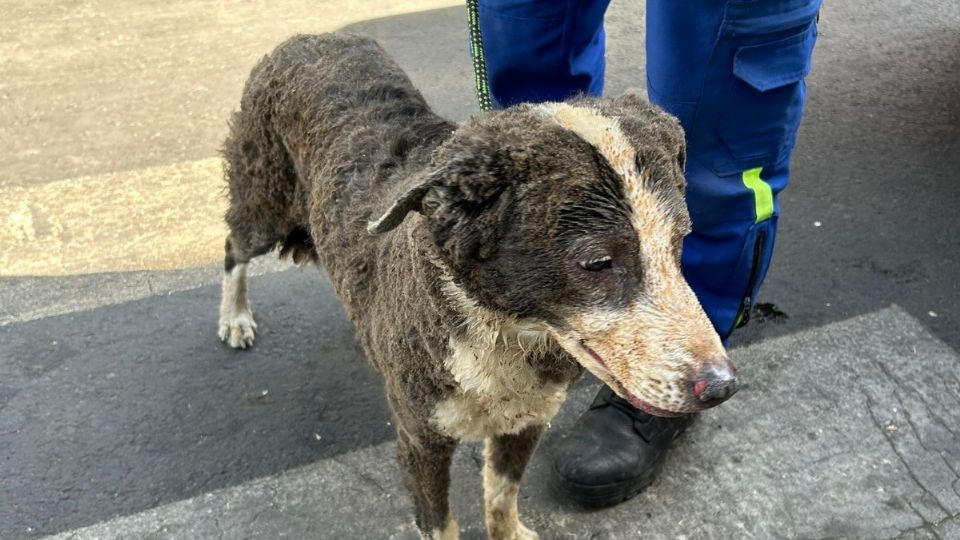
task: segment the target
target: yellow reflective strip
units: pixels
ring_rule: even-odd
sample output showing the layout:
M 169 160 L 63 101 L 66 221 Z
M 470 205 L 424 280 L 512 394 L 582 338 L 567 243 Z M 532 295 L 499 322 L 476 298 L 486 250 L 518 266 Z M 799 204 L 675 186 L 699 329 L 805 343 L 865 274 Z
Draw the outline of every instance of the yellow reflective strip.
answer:
M 742 178 L 744 185 L 752 191 L 755 199 L 756 215 L 756 222 L 760 222 L 772 216 L 774 208 L 772 188 L 760 177 L 762 167 L 747 170 L 742 173 Z

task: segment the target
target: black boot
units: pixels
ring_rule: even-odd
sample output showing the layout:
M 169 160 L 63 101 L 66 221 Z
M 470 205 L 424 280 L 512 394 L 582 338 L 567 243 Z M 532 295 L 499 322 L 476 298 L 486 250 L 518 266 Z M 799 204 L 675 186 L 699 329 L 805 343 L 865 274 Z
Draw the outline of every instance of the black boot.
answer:
M 557 448 L 554 464 L 554 471 L 560 486 L 571 498 L 583 505 L 601 507 L 615 505 L 636 495 L 653 481 L 663 462 L 669 445 L 690 423 L 691 415 L 673 418 L 656 417 L 632 407 L 629 403 L 615 395 L 610 388 L 604 385 L 587 411 L 581 415 L 568 436 Z

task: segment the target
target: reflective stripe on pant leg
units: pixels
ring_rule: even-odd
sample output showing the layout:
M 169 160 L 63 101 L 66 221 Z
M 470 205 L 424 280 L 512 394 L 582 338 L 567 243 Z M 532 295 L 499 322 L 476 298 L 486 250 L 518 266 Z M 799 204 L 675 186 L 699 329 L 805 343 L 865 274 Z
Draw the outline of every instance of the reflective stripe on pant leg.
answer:
M 602 94 L 605 65 L 604 48 L 603 15 L 610 0 L 479 0 L 481 30 L 488 72 L 488 79 L 495 106 L 504 107 L 523 102 L 558 101 L 579 93 L 597 96 Z
M 743 184 L 753 193 L 755 205 L 756 222 L 762 221 L 772 216 L 774 211 L 773 192 L 771 186 L 764 181 L 761 177 L 763 167 L 759 167 L 743 171 L 742 178 Z

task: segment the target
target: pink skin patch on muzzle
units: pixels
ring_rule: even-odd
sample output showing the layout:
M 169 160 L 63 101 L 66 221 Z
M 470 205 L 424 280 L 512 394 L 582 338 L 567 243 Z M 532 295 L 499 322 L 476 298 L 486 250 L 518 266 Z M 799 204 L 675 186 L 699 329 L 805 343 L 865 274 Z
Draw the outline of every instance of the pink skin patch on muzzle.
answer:
M 706 390 L 709 385 L 708 381 L 702 380 L 698 380 L 694 385 L 693 389 L 695 396 L 699 397 Z

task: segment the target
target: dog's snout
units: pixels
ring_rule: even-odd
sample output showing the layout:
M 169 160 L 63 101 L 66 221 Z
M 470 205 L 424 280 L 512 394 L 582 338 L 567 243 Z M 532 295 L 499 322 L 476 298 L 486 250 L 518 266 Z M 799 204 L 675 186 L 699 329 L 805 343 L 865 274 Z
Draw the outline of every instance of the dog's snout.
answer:
M 711 407 L 719 404 L 731 397 L 738 389 L 738 381 L 735 370 L 728 360 L 723 360 L 707 362 L 696 376 L 692 380 L 694 394 L 704 407 Z

